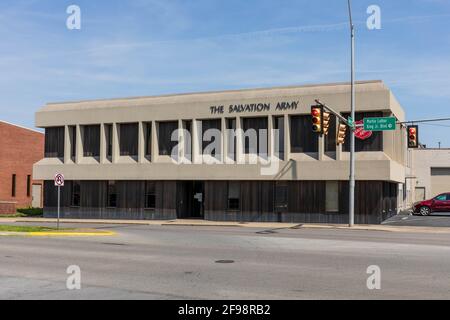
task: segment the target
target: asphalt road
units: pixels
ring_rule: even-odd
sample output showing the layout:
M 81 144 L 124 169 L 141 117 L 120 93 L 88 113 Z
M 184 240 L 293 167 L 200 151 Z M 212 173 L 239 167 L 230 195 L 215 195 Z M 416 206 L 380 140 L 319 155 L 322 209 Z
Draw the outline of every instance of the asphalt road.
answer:
M 383 223 L 384 225 L 401 226 L 413 226 L 436 227 L 450 227 L 450 213 L 435 213 L 430 216 L 410 215 L 398 215 L 391 218 L 387 220 Z
M 112 229 L 119 234 L 113 237 L 71 238 L 36 238 L 0 237 L 0 298 L 6 299 L 255 299 L 450 299 L 450 234 L 419 234 L 340 230 L 315 230 L 309 229 L 267 230 L 219 227 L 99 226 L 94 227 Z M 66 287 L 66 268 L 71 265 L 78 265 L 81 269 L 81 290 L 70 291 Z M 369 276 L 366 272 L 369 265 L 378 265 L 381 270 L 381 290 L 368 290 L 366 283 Z M 235 263 L 217 263 L 218 260 L 233 260 Z

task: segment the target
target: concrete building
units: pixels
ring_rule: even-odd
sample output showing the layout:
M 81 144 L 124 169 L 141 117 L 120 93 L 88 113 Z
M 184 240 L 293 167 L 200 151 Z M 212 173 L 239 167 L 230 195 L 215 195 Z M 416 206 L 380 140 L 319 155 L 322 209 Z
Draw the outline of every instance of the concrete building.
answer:
M 16 208 L 38 207 L 42 207 L 42 200 L 43 182 L 38 180 L 33 180 L 32 176 L 33 164 L 44 158 L 44 134 L 30 129 L 25 128 L 5 122 L 0 121 L 0 214 L 12 214 L 16 212 Z
M 157 219 L 198 218 L 210 220 L 318 222 L 348 223 L 349 143 L 336 146 L 336 119 L 332 118 L 330 135 L 320 137 L 312 132 L 310 111 L 315 99 L 320 99 L 345 115 L 349 115 L 350 87 L 348 83 L 172 95 L 48 104 L 36 113 L 36 126 L 46 130 L 45 158 L 34 166 L 35 178 L 45 180 L 45 216 L 54 216 L 56 212 L 56 189 L 52 183 L 55 173 L 63 173 L 67 181 L 62 193 L 62 215 L 66 217 L 135 219 Z M 399 128 L 394 132 L 375 132 L 365 140 L 357 140 L 356 189 L 356 223 L 378 223 L 396 213 L 402 205 L 407 157 L 405 128 Z M 402 122 L 405 118 L 404 111 L 391 92 L 381 81 L 357 82 L 357 121 L 366 117 L 393 116 Z M 209 146 L 212 142 L 216 147 L 213 151 Z M 256 139 L 256 147 L 250 143 Z
M 419 149 L 410 150 L 411 165 L 412 169 L 410 179 L 409 189 L 411 190 L 411 195 L 407 202 L 411 205 L 416 202 L 430 199 L 444 193 L 450 193 L 450 149 L 419 148 Z

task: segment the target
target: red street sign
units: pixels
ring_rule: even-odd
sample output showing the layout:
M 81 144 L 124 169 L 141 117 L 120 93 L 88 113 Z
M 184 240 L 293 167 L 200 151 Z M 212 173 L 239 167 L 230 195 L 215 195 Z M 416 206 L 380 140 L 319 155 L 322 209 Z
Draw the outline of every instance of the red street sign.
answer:
M 366 131 L 363 126 L 359 126 L 361 127 L 357 127 L 354 132 L 355 133 L 355 137 L 361 140 L 366 140 L 372 136 L 374 132 L 370 131 Z M 364 120 L 360 120 L 355 122 L 356 125 L 362 125 L 364 124 Z
M 64 185 L 64 175 L 62 174 L 56 174 L 55 177 L 55 186 L 58 187 L 63 187 Z

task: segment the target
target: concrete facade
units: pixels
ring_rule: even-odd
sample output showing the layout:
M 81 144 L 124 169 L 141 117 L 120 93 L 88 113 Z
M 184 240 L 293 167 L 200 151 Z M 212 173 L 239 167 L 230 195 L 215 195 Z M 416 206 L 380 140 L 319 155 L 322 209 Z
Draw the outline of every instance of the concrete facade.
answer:
M 34 166 L 34 179 L 51 181 L 56 173 L 63 173 L 68 181 L 77 180 L 88 181 L 192 181 L 346 181 L 349 175 L 349 153 L 339 146 L 332 150 L 326 150 L 324 137 L 319 138 L 318 151 L 313 153 L 294 153 L 291 148 L 291 117 L 297 115 L 308 115 L 315 99 L 319 99 L 343 113 L 349 112 L 350 98 L 350 85 L 346 83 L 334 84 L 187 94 L 164 96 L 48 104 L 36 113 L 36 126 L 41 128 L 64 127 L 64 157 L 44 158 Z M 242 129 L 244 118 L 263 117 L 268 119 L 268 154 L 266 159 L 246 154 L 243 149 L 244 137 L 238 134 L 236 140 L 236 160 L 228 157 L 228 136 L 222 129 L 221 140 L 221 151 L 215 164 L 205 164 L 206 156 L 202 154 L 201 142 L 201 121 L 209 119 L 219 119 L 224 129 L 228 118 L 236 119 L 236 130 Z M 357 152 L 356 177 L 359 181 L 387 182 L 394 184 L 401 190 L 406 178 L 407 153 L 405 128 L 399 128 L 395 131 L 382 133 L 382 146 L 380 151 Z M 157 133 L 161 121 L 177 121 L 180 129 L 185 121 L 192 121 L 192 156 L 187 157 L 182 149 L 177 153 L 183 164 L 176 164 L 170 156 L 160 155 L 158 149 L 158 134 L 151 134 L 151 157 L 145 156 L 145 126 L 151 126 L 152 132 Z M 395 116 L 400 122 L 405 120 L 404 111 L 389 89 L 380 81 L 358 82 L 356 90 L 357 112 L 377 112 L 384 116 Z M 139 123 L 139 140 L 137 157 L 121 156 L 119 150 L 119 125 L 126 123 Z M 87 125 L 100 125 L 100 152 L 98 157 L 84 157 L 83 152 L 83 141 L 82 128 Z M 274 117 L 284 117 L 284 155 L 282 159 L 278 158 L 274 149 Z M 107 139 L 106 128 L 112 125 L 112 156 L 107 155 Z M 179 135 L 179 142 L 185 138 L 182 131 Z M 399 198 L 396 210 L 403 204 Z M 241 110 L 236 106 L 252 106 Z M 268 170 L 273 164 L 278 170 Z M 72 143 L 76 144 L 76 150 L 72 150 Z M 270 159 L 269 165 L 262 161 Z M 74 128 L 72 135 L 69 128 Z M 249 164 L 254 159 L 257 163 Z
M 412 175 L 410 184 L 411 184 L 410 188 L 412 192 L 412 196 L 409 202 L 411 205 L 415 202 L 430 199 L 440 194 L 450 192 L 450 149 L 435 149 L 422 148 L 410 150 L 411 158 Z
M 15 213 L 15 208 L 26 208 L 32 206 L 33 198 L 33 188 L 42 190 L 39 198 L 34 202 L 42 204 L 42 197 L 43 183 L 40 179 L 34 180 L 32 178 L 33 164 L 44 158 L 44 136 L 42 133 L 15 125 L 0 121 L 0 213 Z M 15 187 L 13 192 L 14 179 L 15 181 Z

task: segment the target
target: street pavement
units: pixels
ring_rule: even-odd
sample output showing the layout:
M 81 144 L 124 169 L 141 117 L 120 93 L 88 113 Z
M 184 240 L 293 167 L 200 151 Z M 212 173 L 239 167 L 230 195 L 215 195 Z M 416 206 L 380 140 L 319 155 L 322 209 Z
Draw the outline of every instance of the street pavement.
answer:
M 435 213 L 430 216 L 410 215 L 404 214 L 395 216 L 385 221 L 382 225 L 399 226 L 408 226 L 431 227 L 450 227 L 450 213 Z
M 450 299 L 450 234 L 404 233 L 369 231 L 306 229 L 256 229 L 229 227 L 201 227 L 121 225 L 87 225 L 83 227 L 114 231 L 118 235 L 108 237 L 57 238 L 0 237 L 0 299 L 255 299 Z M 81 290 L 69 291 L 66 286 L 67 267 L 75 264 L 81 268 Z M 369 290 L 366 284 L 368 276 L 367 267 L 377 265 L 381 270 L 381 290 Z M 70 224 L 63 227 L 78 227 Z

